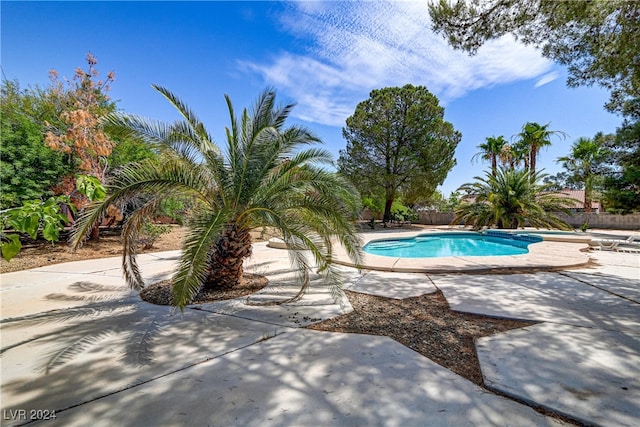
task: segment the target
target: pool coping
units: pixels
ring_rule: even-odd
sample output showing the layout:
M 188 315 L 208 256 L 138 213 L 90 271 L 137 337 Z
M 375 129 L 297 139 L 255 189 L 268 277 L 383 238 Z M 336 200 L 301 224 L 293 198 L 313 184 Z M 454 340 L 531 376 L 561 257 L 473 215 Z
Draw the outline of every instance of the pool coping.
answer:
M 550 271 L 587 266 L 590 259 L 586 252 L 589 247 L 588 243 L 589 239 L 579 238 L 559 238 L 553 235 L 551 239 L 546 239 L 547 236 L 539 234 L 545 240 L 541 242 L 529 244 L 529 253 L 517 255 L 449 257 L 429 258 L 404 258 L 375 255 L 363 252 L 362 262 L 359 266 L 350 260 L 345 249 L 341 245 L 337 245 L 334 255 L 333 262 L 340 265 L 370 270 L 415 273 L 473 273 L 477 274 L 534 271 Z M 361 232 L 363 246 L 373 240 L 401 238 L 405 239 L 427 234 L 448 233 L 469 233 L 469 230 L 449 230 L 436 229 L 432 230 L 380 232 Z M 518 233 L 535 234 L 535 232 L 523 231 Z

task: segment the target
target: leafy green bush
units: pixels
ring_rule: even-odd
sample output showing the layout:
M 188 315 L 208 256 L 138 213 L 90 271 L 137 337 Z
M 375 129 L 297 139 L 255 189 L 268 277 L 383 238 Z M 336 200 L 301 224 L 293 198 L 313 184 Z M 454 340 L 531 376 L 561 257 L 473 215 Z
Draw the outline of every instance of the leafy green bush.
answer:
M 181 225 L 183 224 L 186 210 L 186 206 L 185 201 L 179 198 L 171 196 L 163 200 L 160 204 L 160 215 L 166 216 L 170 218 L 177 223 Z
M 403 205 L 400 201 L 394 201 L 391 208 L 391 217 L 392 221 L 400 222 L 415 221 L 418 219 L 418 214 L 408 207 Z
M 374 217 L 382 215 L 384 208 L 384 201 L 381 197 L 367 196 L 363 196 L 361 199 L 363 209 L 364 208 L 368 208 L 371 212 Z
M 143 225 L 141 234 L 139 239 L 139 243 L 143 245 L 143 249 L 150 249 L 160 236 L 171 231 L 171 226 L 167 225 L 161 225 L 155 224 L 150 221 L 146 221 Z
M 107 158 L 110 169 L 115 169 L 133 162 L 139 162 L 145 159 L 158 159 L 158 155 L 152 146 L 136 139 L 121 136 L 114 133 L 109 133 L 110 138 L 116 143 L 111 153 Z M 106 130 L 109 131 L 108 127 Z
M 35 200 L 25 202 L 21 207 L 4 210 L 0 215 L 3 229 L 12 229 L 17 232 L 27 234 L 33 239 L 37 239 L 40 229 L 43 238 L 52 243 L 59 241 L 59 232 L 69 221 L 68 217 L 61 212 L 60 204 L 67 204 L 71 210 L 73 208 L 67 196 L 59 196 L 50 198 L 45 201 Z M 7 234 L 2 232 L 0 237 L 2 241 L 1 246 L 2 256 L 8 261 L 18 254 L 22 246 L 18 235 L 14 234 Z
M 53 196 L 51 187 L 59 182 L 62 177 L 73 172 L 74 164 L 62 152 L 55 152 L 44 144 L 45 123 L 56 122 L 56 108 L 47 92 L 39 89 L 21 89 L 17 81 L 5 81 L 0 85 L 0 209 L 18 207 L 25 201 Z
M 106 190 L 104 186 L 97 177 L 92 176 L 88 175 L 78 175 L 76 182 L 76 188 L 82 195 L 86 196 L 88 200 L 92 202 L 102 200 L 106 195 Z

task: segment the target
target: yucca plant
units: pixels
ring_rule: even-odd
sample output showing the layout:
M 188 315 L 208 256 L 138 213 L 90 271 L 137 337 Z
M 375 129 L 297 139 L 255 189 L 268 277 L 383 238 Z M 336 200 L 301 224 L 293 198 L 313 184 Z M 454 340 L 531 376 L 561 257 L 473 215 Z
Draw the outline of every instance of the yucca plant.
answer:
M 181 114 L 182 120 L 169 124 L 128 115 L 112 115 L 107 119 L 110 129 L 137 137 L 160 148 L 163 154 L 161 162 L 145 161 L 129 165 L 117 170 L 107 186 L 107 197 L 87 210 L 78 222 L 72 236 L 72 245 L 77 247 L 110 204 L 134 206 L 123 228 L 123 266 L 127 282 L 137 290 L 144 286 L 136 260 L 136 243 L 146 220 L 157 212 L 163 200 L 170 196 L 189 197 L 194 201 L 191 217 L 185 222 L 189 230 L 182 252 L 180 264 L 173 278 L 173 303 L 183 309 L 200 291 L 235 287 L 242 280 L 243 262 L 251 253 L 252 244 L 250 230 L 267 226 L 276 229 L 291 249 L 289 253 L 301 285 L 297 298 L 301 297 L 309 285 L 309 271 L 315 267 L 335 293 L 341 293 L 339 273 L 332 265 L 332 248 L 337 240 L 344 246 L 353 261 L 360 263 L 361 247 L 353 219 L 359 207 L 359 194 L 341 175 L 325 170 L 321 165 L 331 163 L 331 155 L 327 151 L 309 146 L 320 142 L 311 132 L 300 126 L 284 126 L 294 104 L 276 107 L 274 90 L 264 90 L 250 113 L 245 108 L 240 117 L 236 116 L 230 98 L 225 95 L 230 117 L 230 127 L 226 128 L 226 145 L 223 150 L 215 143 L 203 124 L 185 104 L 166 88 L 154 86 Z
M 554 228 L 568 230 L 573 228 L 554 214 L 558 212 L 569 213 L 568 208 L 572 206 L 575 201 L 549 190 L 550 184 L 538 184 L 543 177 L 541 173 L 531 173 L 525 169 L 519 170 L 514 170 L 510 168 L 499 168 L 495 176 L 490 172 L 486 172 L 484 177 L 475 177 L 476 182 L 464 184 L 457 190 L 466 192 L 469 196 L 474 197 L 474 201 L 463 203 L 456 209 L 453 223 L 464 222 L 465 225 L 473 225 L 474 229 L 479 229 L 483 227 L 494 227 L 508 229 L 514 229 L 523 227 L 527 224 L 537 228 Z

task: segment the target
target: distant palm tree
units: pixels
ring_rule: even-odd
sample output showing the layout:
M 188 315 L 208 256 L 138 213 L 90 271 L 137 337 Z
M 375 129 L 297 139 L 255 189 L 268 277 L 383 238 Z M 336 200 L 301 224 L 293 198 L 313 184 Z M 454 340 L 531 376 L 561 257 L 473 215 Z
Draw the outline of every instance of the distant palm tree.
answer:
M 519 139 L 518 144 L 524 147 L 528 150 L 528 155 L 524 158 L 525 168 L 530 170 L 532 179 L 535 176 L 538 156 L 541 148 L 551 145 L 551 136 L 556 135 L 566 139 L 567 134 L 561 131 L 548 130 L 549 122 L 545 125 L 541 125 L 535 122 L 528 122 L 523 127 L 521 132 L 516 135 Z
M 568 208 L 572 205 L 573 200 L 565 198 L 555 193 L 547 191 L 548 185 L 538 185 L 537 182 L 543 177 L 539 173 L 532 176 L 529 171 L 523 169 L 515 170 L 508 168 L 499 168 L 495 176 L 489 173 L 484 177 L 476 177 L 476 182 L 462 185 L 458 190 L 466 192 L 474 201 L 461 204 L 455 211 L 455 215 L 452 224 L 462 221 L 467 225 L 472 225 L 476 230 L 485 227 L 494 227 L 508 229 L 514 229 L 523 227 L 527 224 L 534 227 L 566 229 L 573 229 L 569 224 L 555 216 L 555 212 L 568 212 Z
M 516 169 L 523 165 L 525 170 L 529 170 L 529 148 L 521 139 L 511 144 L 507 144 L 504 148 L 501 157 L 503 165 L 507 165 L 512 169 Z
M 486 138 L 485 142 L 477 146 L 482 150 L 472 157 L 472 161 L 479 157 L 485 160 L 490 161 L 492 174 L 495 176 L 498 165 L 498 159 L 501 159 L 504 154 L 504 150 L 507 145 L 507 142 L 503 136 L 493 137 L 494 136 Z
M 568 156 L 558 157 L 557 162 L 563 162 L 563 167 L 572 174 L 574 180 L 583 184 L 585 190 L 583 204 L 585 212 L 591 213 L 592 209 L 592 205 L 594 186 L 594 180 L 596 176 L 594 168 L 599 162 L 603 161 L 607 154 L 606 150 L 600 142 L 602 139 L 597 137 L 593 139 L 581 137 L 572 144 L 571 151 Z
M 174 195 L 191 197 L 195 204 L 187 224 L 189 231 L 183 247 L 180 264 L 173 278 L 173 303 L 183 309 L 200 291 L 235 287 L 242 280 L 243 262 L 252 252 L 250 230 L 267 226 L 276 228 L 290 248 L 289 255 L 298 272 L 301 288 L 295 299 L 300 298 L 309 285 L 309 272 L 315 265 L 306 254 L 310 253 L 320 274 L 336 293 L 341 293 L 339 273 L 332 264 L 334 238 L 343 245 L 352 259 L 359 263 L 361 258 L 360 243 L 353 220 L 359 206 L 358 192 L 339 175 L 319 166 L 331 162 L 331 155 L 325 150 L 304 147 L 320 141 L 306 129 L 296 126 L 283 126 L 294 105 L 275 107 L 275 92 L 266 89 L 259 97 L 250 115 L 245 109 L 238 119 L 229 98 L 225 96 L 230 116 L 230 128 L 226 128 L 226 145 L 224 153 L 215 143 L 203 124 L 183 102 L 165 88 L 154 86 L 181 114 L 182 120 L 169 124 L 126 115 L 110 116 L 110 126 L 114 129 L 135 136 L 160 147 L 164 154 L 163 163 L 145 161 L 120 168 L 109 183 L 107 197 L 87 211 L 79 221 L 72 237 L 72 243 L 76 248 L 109 205 L 136 205 L 123 228 L 123 267 L 129 284 L 138 289 L 144 286 L 136 260 L 136 242 L 145 221 L 155 213 L 163 200 Z

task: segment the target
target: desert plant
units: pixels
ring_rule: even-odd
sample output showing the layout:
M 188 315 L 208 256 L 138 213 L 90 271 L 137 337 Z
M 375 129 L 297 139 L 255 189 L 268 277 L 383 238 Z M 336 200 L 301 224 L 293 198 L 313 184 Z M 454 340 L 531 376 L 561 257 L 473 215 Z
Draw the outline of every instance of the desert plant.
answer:
M 495 176 L 491 172 L 487 172 L 484 177 L 475 177 L 476 182 L 464 184 L 459 190 L 465 192 L 474 201 L 462 203 L 455 211 L 455 215 L 452 223 L 462 222 L 466 225 L 472 225 L 476 230 L 485 227 L 493 227 L 511 229 L 521 228 L 528 224 L 534 227 L 566 229 L 573 229 L 570 225 L 553 214 L 560 212 L 568 213 L 575 200 L 563 197 L 556 193 L 549 191 L 550 184 L 537 184 L 543 176 L 541 173 L 532 173 L 526 170 L 515 170 L 508 168 L 499 168 Z
M 173 303 L 183 308 L 201 291 L 233 287 L 240 282 L 243 272 L 243 262 L 251 253 L 250 230 L 266 226 L 273 227 L 292 249 L 289 253 L 301 284 L 300 292 L 293 299 L 300 298 L 309 286 L 309 273 L 314 266 L 337 296 L 341 291 L 339 271 L 332 265 L 334 239 L 340 242 L 354 261 L 359 262 L 361 255 L 360 243 L 353 219 L 359 207 L 359 193 L 342 177 L 319 166 L 331 162 L 330 154 L 324 150 L 305 147 L 320 141 L 307 130 L 298 126 L 285 127 L 285 122 L 294 105 L 276 106 L 274 91 L 268 90 L 262 92 L 250 114 L 246 109 L 237 117 L 229 97 L 225 96 L 230 116 L 230 127 L 226 129 L 226 146 L 224 152 L 214 142 L 202 123 L 186 105 L 166 88 L 154 86 L 180 113 L 183 119 L 170 125 L 134 116 L 112 115 L 109 119 L 111 125 L 160 147 L 164 157 L 162 162 L 145 161 L 120 168 L 108 185 L 107 197 L 87 210 L 79 220 L 73 234 L 72 243 L 76 247 L 110 204 L 121 205 L 144 199 L 127 218 L 123 228 L 123 266 L 128 283 L 137 289 L 144 286 L 136 261 L 136 242 L 147 219 L 157 214 L 163 200 L 170 196 L 190 197 L 195 205 L 186 225 L 189 229 L 182 252 L 180 264 L 173 278 Z M 307 258 L 310 252 L 315 262 Z
M 594 192 L 595 181 L 597 180 L 596 167 L 604 160 L 608 153 L 602 143 L 602 133 L 592 139 L 582 137 L 575 141 L 571 147 L 571 153 L 567 156 L 560 157 L 556 160 L 563 163 L 563 167 L 570 173 L 573 180 L 584 185 L 584 198 L 583 203 L 584 211 L 590 213 L 592 210 L 592 203 Z
M 525 169 L 530 169 L 530 178 L 533 179 L 536 177 L 536 170 L 537 161 L 541 148 L 547 147 L 551 145 L 551 136 L 557 135 L 563 139 L 568 135 L 565 132 L 548 129 L 550 123 L 543 125 L 533 122 L 529 122 L 523 125 L 521 132 L 514 137 L 520 138 L 515 145 L 528 150 L 524 157 Z
M 472 157 L 472 161 L 479 158 L 490 161 L 492 174 L 495 175 L 498 167 L 498 160 L 502 158 L 504 155 L 507 142 L 502 135 L 497 137 L 494 136 L 486 138 L 484 143 L 479 144 L 478 147 L 481 151 L 477 153 Z

